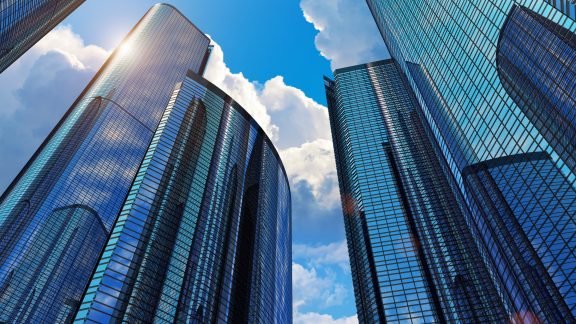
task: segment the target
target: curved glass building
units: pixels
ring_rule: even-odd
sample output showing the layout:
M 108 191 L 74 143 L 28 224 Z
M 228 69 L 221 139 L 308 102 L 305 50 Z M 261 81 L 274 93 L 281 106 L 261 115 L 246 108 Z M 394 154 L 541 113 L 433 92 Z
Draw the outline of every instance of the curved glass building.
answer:
M 277 152 L 264 132 L 242 107 L 216 87 L 191 71 L 183 82 L 177 85 L 155 134 L 103 253 L 76 318 L 76 322 L 156 322 L 201 323 L 227 322 L 242 323 L 290 323 L 292 314 L 291 281 L 291 201 L 287 177 Z
M 141 20 L 125 39 L 120 49 L 114 52 L 6 191 L 0 198 L 0 322 L 55 322 L 70 315 L 71 305 L 78 305 L 102 249 L 127 196 L 138 169 L 143 160 L 171 96 L 174 85 L 185 77 L 188 69 L 201 73 L 207 59 L 209 39 L 172 6 L 156 4 Z M 74 266 L 74 257 L 59 258 L 57 275 L 63 275 L 61 271 L 74 271 L 75 282 L 66 289 L 54 290 L 52 297 L 44 298 L 43 286 L 55 267 L 40 265 L 53 257 L 53 253 L 67 253 L 83 247 L 89 236 L 95 236 L 90 240 L 91 248 L 83 252 L 90 254 L 80 267 Z M 90 216 L 78 216 L 79 228 L 77 234 L 67 236 L 67 251 L 58 252 L 52 247 L 59 244 L 57 228 L 64 229 L 70 217 L 63 217 L 62 209 L 83 206 L 83 210 L 90 210 Z M 83 232 L 93 221 L 99 224 L 90 235 Z M 39 266 L 27 266 L 33 256 L 38 259 Z
M 0 0 L 0 73 L 10 66 L 16 60 L 78 7 L 86 0 L 36 0 L 32 1 L 20 0 Z
M 472 1 L 443 0 L 366 0 L 398 69 L 399 77 L 372 66 L 335 72 L 336 93 L 332 106 L 352 110 L 346 121 L 331 121 L 333 127 L 340 122 L 341 134 L 334 135 L 337 159 L 348 160 L 348 165 L 339 164 L 339 169 L 349 168 L 350 179 L 358 179 L 348 187 L 352 194 L 362 190 L 370 193 L 369 198 L 344 197 L 344 214 L 357 209 L 364 212 L 350 218 L 347 230 L 355 287 L 359 316 L 365 322 L 429 321 L 434 322 L 574 322 L 576 315 L 576 175 L 574 169 L 574 85 L 573 68 L 576 22 L 567 15 L 566 2 L 537 0 Z M 422 123 L 418 127 L 406 116 L 407 108 L 394 111 L 404 100 L 406 92 L 414 97 L 413 113 Z M 393 83 L 405 84 L 394 90 Z M 419 145 L 417 138 L 427 139 Z M 337 145 L 342 145 L 340 157 Z
M 0 322 L 14 323 L 29 322 L 187 322 L 290 323 L 292 318 L 291 277 L 291 199 L 287 177 L 277 152 L 264 132 L 243 108 L 220 90 L 201 77 L 210 52 L 209 39 L 171 5 L 159 4 L 151 8 L 108 60 L 40 148 L 0 199 Z

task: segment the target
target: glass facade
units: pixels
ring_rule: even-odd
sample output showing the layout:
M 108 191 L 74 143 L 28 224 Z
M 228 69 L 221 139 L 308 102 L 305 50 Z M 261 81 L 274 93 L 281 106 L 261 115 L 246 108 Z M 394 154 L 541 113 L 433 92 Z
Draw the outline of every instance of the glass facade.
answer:
M 85 1 L 83 0 L 0 0 L 0 74 L 45 35 L 57 25 L 73 11 Z
M 574 82 L 576 78 L 576 34 L 524 7 L 514 6 L 508 16 L 500 35 L 497 51 L 497 66 L 499 75 L 503 85 L 510 96 L 554 149 L 561 159 L 572 172 L 576 174 L 576 87 Z
M 326 80 L 329 91 L 334 97 L 328 99 L 330 120 L 335 151 L 348 245 L 359 321 L 366 322 L 421 320 L 429 322 L 438 319 L 434 309 L 435 295 L 426 282 L 426 267 L 422 265 L 422 260 L 411 226 L 394 163 L 383 145 L 390 145 L 376 92 L 372 90 L 369 71 L 380 67 L 364 67 L 336 70 L 334 81 Z
M 457 1 L 426 0 L 417 2 L 398 0 L 367 0 L 368 4 L 393 58 L 397 62 L 417 100 L 417 110 L 446 180 L 461 210 L 464 226 L 479 253 L 481 263 L 498 297 L 495 302 L 509 321 L 573 322 L 576 314 L 576 303 L 573 297 L 575 285 L 572 270 L 576 255 L 574 247 L 575 203 L 574 189 L 576 177 L 570 163 L 569 139 L 570 125 L 560 123 L 563 118 L 573 122 L 574 105 L 571 101 L 574 82 L 568 61 L 574 58 L 570 41 L 574 39 L 575 21 L 546 1 L 541 0 Z M 503 66 L 498 61 L 508 54 L 513 65 Z M 540 93 L 527 90 L 529 80 Z M 546 114 L 554 116 L 554 120 L 543 123 Z M 526 73 L 529 64 L 535 72 Z M 537 105 L 538 115 L 530 112 Z M 485 285 L 480 290 L 491 291 Z M 543 100 L 552 100 L 550 105 Z
M 71 309 L 78 306 L 95 265 L 123 205 L 172 94 L 175 84 L 185 78 L 188 69 L 201 73 L 207 59 L 209 39 L 172 6 L 156 5 L 146 14 L 123 42 L 120 50 L 115 51 L 0 199 L 0 322 L 57 322 L 64 318 L 72 319 Z M 74 283 L 68 282 L 58 291 L 58 281 L 71 278 L 63 273 L 73 271 Z M 55 264 L 47 264 L 48 260 L 57 260 Z M 43 291 L 51 291 L 49 298 Z
M 442 171 L 441 165 L 430 142 L 415 99 L 402 72 L 392 59 L 336 70 L 334 81 L 326 80 L 329 108 L 339 176 L 358 312 L 360 322 L 497 322 L 506 319 L 505 310 L 498 301 L 498 293 L 466 226 L 462 209 Z
M 277 152 L 264 132 L 242 107 L 213 85 L 192 71 L 177 85 L 116 223 L 83 300 L 75 322 L 151 322 L 206 323 L 224 322 L 247 323 L 290 323 L 292 319 L 291 274 L 291 201 L 287 177 Z
M 576 0 L 544 0 L 554 6 L 569 17 L 575 20 L 576 20 Z

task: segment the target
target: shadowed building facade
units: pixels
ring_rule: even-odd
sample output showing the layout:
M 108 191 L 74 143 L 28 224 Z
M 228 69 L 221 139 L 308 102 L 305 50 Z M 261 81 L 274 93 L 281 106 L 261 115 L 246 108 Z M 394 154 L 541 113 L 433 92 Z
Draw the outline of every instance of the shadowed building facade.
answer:
M 220 90 L 191 70 L 185 80 L 177 85 L 137 176 L 95 272 L 76 318 L 76 322 L 148 322 L 211 323 L 217 322 L 254 323 L 290 323 L 292 318 L 291 277 L 291 201 L 287 177 L 277 152 L 264 132 L 243 108 Z
M 85 0 L 34 0 L 30 1 L 24 0 L 0 0 L 0 74 L 44 36 L 63 20 L 73 11 L 82 4 Z

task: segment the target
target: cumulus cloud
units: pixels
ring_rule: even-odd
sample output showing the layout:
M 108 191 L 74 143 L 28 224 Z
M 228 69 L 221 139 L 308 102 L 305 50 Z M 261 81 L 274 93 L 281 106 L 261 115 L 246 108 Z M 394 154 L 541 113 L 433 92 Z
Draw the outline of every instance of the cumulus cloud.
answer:
M 322 55 L 332 62 L 332 69 L 358 64 L 365 63 L 385 58 L 389 56 L 365 1 L 349 0 L 301 0 L 300 6 L 307 21 L 313 24 L 318 33 L 315 39 L 315 45 Z
M 345 299 L 348 298 L 348 291 L 342 284 L 338 283 L 334 274 L 329 271 L 324 271 L 324 275 L 320 275 L 318 270 L 314 267 L 309 268 L 294 262 L 292 266 L 293 286 L 293 317 L 294 323 L 324 323 L 328 324 L 343 323 L 357 323 L 356 316 L 342 318 L 336 319 L 332 316 L 315 312 L 303 312 L 301 309 L 312 304 L 317 305 L 321 308 L 325 308 L 342 305 Z
M 286 166 L 287 173 L 292 184 L 297 185 L 302 182 L 306 182 L 309 186 L 310 190 L 319 206 L 328 209 L 338 205 L 340 200 L 332 141 L 324 139 L 318 139 L 312 142 L 307 142 L 299 146 L 286 149 L 280 151 L 281 157 Z
M 299 307 L 313 302 L 325 308 L 333 306 L 337 306 L 342 304 L 347 296 L 348 292 L 346 288 L 341 284 L 336 282 L 336 278 L 335 274 L 329 271 L 323 276 L 320 275 L 315 267 L 309 268 L 294 262 L 292 266 L 294 304 Z
M 276 141 L 278 138 L 278 127 L 272 124 L 270 115 L 267 110 L 266 106 L 262 102 L 260 98 L 261 86 L 258 82 L 253 82 L 249 80 L 241 73 L 232 73 L 228 66 L 224 63 L 224 54 L 222 48 L 216 43 L 212 41 L 213 48 L 207 68 L 204 77 L 219 87 L 248 111 L 264 130 L 271 139 Z
M 282 76 L 277 76 L 262 84 L 256 81 L 249 80 L 241 73 L 233 73 L 225 63 L 223 50 L 217 43 L 213 42 L 214 48 L 204 77 L 209 80 L 227 93 L 245 108 L 265 130 L 279 150 L 289 176 L 293 188 L 301 183 L 306 183 L 309 187 L 318 206 L 322 208 L 332 208 L 339 204 L 336 170 L 330 132 L 327 109 L 307 96 L 300 89 L 287 85 Z
M 16 62 L 0 75 L 0 101 L 2 105 L 0 112 L 0 174 L 0 191 L 4 190 L 69 107 L 108 55 L 108 51 L 93 45 L 86 46 L 80 36 L 74 33 L 68 25 L 54 29 Z
M 321 314 L 314 312 L 309 312 L 305 313 L 295 312 L 293 318 L 293 322 L 296 324 L 312 324 L 310 323 L 319 324 L 355 324 L 359 322 L 356 315 L 348 317 L 338 318 L 337 319 L 330 315 L 325 314 Z
M 281 149 L 289 147 L 296 147 L 309 142 L 319 140 L 329 141 L 331 139 L 330 128 L 327 109 L 310 98 L 306 96 L 302 90 L 285 84 L 283 77 L 279 76 L 265 82 L 260 98 L 262 103 L 268 108 L 274 124 L 279 128 L 279 136 L 278 147 Z
M 350 268 L 349 259 L 346 241 L 344 239 L 343 241 L 330 243 L 325 245 L 316 245 L 312 246 L 303 244 L 293 244 L 293 255 L 295 259 L 301 259 L 306 260 L 307 263 L 314 266 L 336 265 L 349 274 Z
M 31 49 L 32 54 L 36 53 L 41 55 L 50 52 L 57 52 L 63 55 L 68 61 L 72 67 L 78 70 L 97 70 L 99 68 L 110 53 L 106 50 L 96 45 L 85 45 L 83 39 L 78 35 L 73 32 L 71 26 L 63 26 L 55 29 L 48 34 Z

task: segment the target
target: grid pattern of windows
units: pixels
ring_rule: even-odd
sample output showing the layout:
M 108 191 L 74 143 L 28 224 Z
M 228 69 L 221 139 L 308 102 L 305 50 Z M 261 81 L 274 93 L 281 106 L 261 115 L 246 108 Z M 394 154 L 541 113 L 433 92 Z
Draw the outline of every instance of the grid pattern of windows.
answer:
M 382 73 L 394 73 L 394 66 L 389 64 L 383 65 L 373 65 L 347 68 L 335 71 L 335 82 L 327 81 L 328 91 L 329 113 L 334 142 L 339 180 L 359 319 L 362 322 L 431 322 L 439 319 L 434 303 L 436 298 L 427 281 L 426 267 L 412 223 L 412 219 L 395 163 L 390 151 L 390 139 L 386 131 L 378 97 L 391 94 L 374 91 L 371 76 L 374 70 L 382 69 Z
M 460 203 L 453 194 L 427 134 L 414 97 L 398 65 L 392 59 L 336 70 L 335 81 L 325 80 L 345 217 L 345 221 L 359 318 L 361 322 L 498 322 L 507 320 L 506 312 L 499 300 L 498 292 L 492 282 L 487 268 L 483 266 L 481 256 L 466 225 Z
M 27 276 L 31 286 L 40 285 L 40 280 L 50 268 L 24 268 L 23 263 L 42 246 L 53 246 L 55 236 L 40 230 L 50 222 L 55 211 L 67 206 L 81 205 L 91 209 L 109 233 L 119 213 L 171 95 L 175 84 L 184 78 L 188 70 L 201 71 L 206 59 L 209 39 L 173 7 L 166 5 L 155 5 L 141 20 L 124 41 L 125 50 L 115 52 L 109 59 L 0 199 L 0 287 L 7 287 L 23 279 L 14 276 L 30 272 Z M 69 299 L 63 303 L 59 295 L 50 299 L 30 299 L 29 313 L 17 312 L 11 301 L 20 300 L 29 292 L 17 289 L 5 289 L 0 301 L 0 322 L 55 322 L 61 309 L 78 303 L 106 240 L 93 240 L 88 257 L 92 265 L 77 269 L 78 280 L 72 293 L 60 292 Z M 71 236 L 71 246 L 81 245 L 82 236 Z M 60 266 L 67 271 L 75 265 L 66 260 Z M 47 259 L 52 250 L 42 249 Z M 59 218 L 63 223 L 67 219 Z
M 563 279 L 556 279 L 559 272 L 568 279 L 572 272 L 559 270 L 545 259 L 546 255 L 569 265 L 575 259 L 570 244 L 556 232 L 546 236 L 544 244 L 522 221 L 527 218 L 553 228 L 574 226 L 572 207 L 576 199 L 572 194 L 556 195 L 558 187 L 574 188 L 576 176 L 568 166 L 569 159 L 546 133 L 570 131 L 564 126 L 554 126 L 562 129 L 546 129 L 530 118 L 527 103 L 510 96 L 500 79 L 497 63 L 498 42 L 505 26 L 513 28 L 512 23 L 506 24 L 509 14 L 523 20 L 522 28 L 516 28 L 518 40 L 528 42 L 533 32 L 555 51 L 560 44 L 549 33 L 560 32 L 564 39 L 573 39 L 576 23 L 544 0 L 439 1 L 367 0 L 369 6 L 391 54 L 398 62 L 416 96 L 427 131 L 439 156 L 453 192 L 465 208 L 464 219 L 499 295 L 508 317 L 514 322 L 536 318 L 545 322 L 574 321 L 574 303 L 568 292 L 573 287 Z M 491 169 L 490 172 L 505 173 L 496 181 L 484 171 L 475 169 L 486 161 L 513 160 L 544 152 L 548 157 L 546 164 L 530 161 L 531 167 L 523 166 L 524 171 Z M 562 59 L 545 59 L 547 54 L 536 48 L 522 49 L 540 57 L 534 65 L 546 70 L 537 77 L 550 73 L 557 82 L 563 64 L 551 63 Z M 534 193 L 532 199 L 539 199 L 558 207 L 541 209 L 539 216 L 524 209 L 509 207 L 514 203 L 527 204 L 525 190 Z M 566 77 L 568 84 L 560 85 L 556 90 L 569 92 L 573 86 L 573 77 Z M 558 249 L 559 239 L 566 243 L 566 249 Z M 543 77 L 541 88 L 550 88 Z M 519 13 L 512 10 L 517 7 L 527 8 Z M 529 26 L 537 29 L 530 31 L 521 31 Z M 528 189 L 512 184 L 525 183 Z M 573 59 L 574 54 L 566 54 L 566 58 Z M 570 104 L 569 111 L 574 112 L 574 105 Z M 548 179 L 542 182 L 544 174 Z
M 85 1 L 83 0 L 0 0 L 0 73 L 2 72 L 73 11 Z
M 224 322 L 251 323 L 291 323 L 291 222 L 290 195 L 287 177 L 278 155 L 268 138 L 246 111 L 217 88 L 193 72 L 189 72 L 188 77 L 176 88 L 109 239 L 76 318 L 76 322 L 158 322 L 205 323 Z
M 549 3 L 568 16 L 573 19 L 576 20 L 576 0 L 544 0 Z
M 498 73 L 506 90 L 535 126 L 554 149 L 561 159 L 572 172 L 576 174 L 576 34 L 572 33 L 561 26 L 543 17 L 524 7 L 515 6 L 511 11 L 502 30 L 498 45 L 497 54 Z
M 552 322 L 560 322 L 571 317 L 575 303 L 574 265 L 576 261 L 574 240 L 576 227 L 574 223 L 576 191 L 557 170 L 550 158 L 544 151 L 535 153 L 524 154 L 491 160 L 472 165 L 465 170 L 472 193 L 483 202 L 482 207 L 489 216 L 487 225 L 495 235 L 494 240 L 504 247 L 517 270 L 521 289 L 531 304 L 531 310 L 540 318 L 545 318 Z
M 448 182 L 444 176 L 439 162 L 429 141 L 412 93 L 402 73 L 394 62 L 390 61 L 385 67 L 370 70 L 373 86 L 379 100 L 388 133 L 390 137 L 392 155 L 396 163 L 409 204 L 410 213 L 413 220 L 418 243 L 426 260 L 431 283 L 438 296 L 438 312 L 445 322 L 500 322 L 506 320 L 504 308 L 499 304 L 497 292 L 491 282 L 487 268 L 482 265 L 480 255 L 466 226 L 462 212 L 456 198 L 452 193 Z

